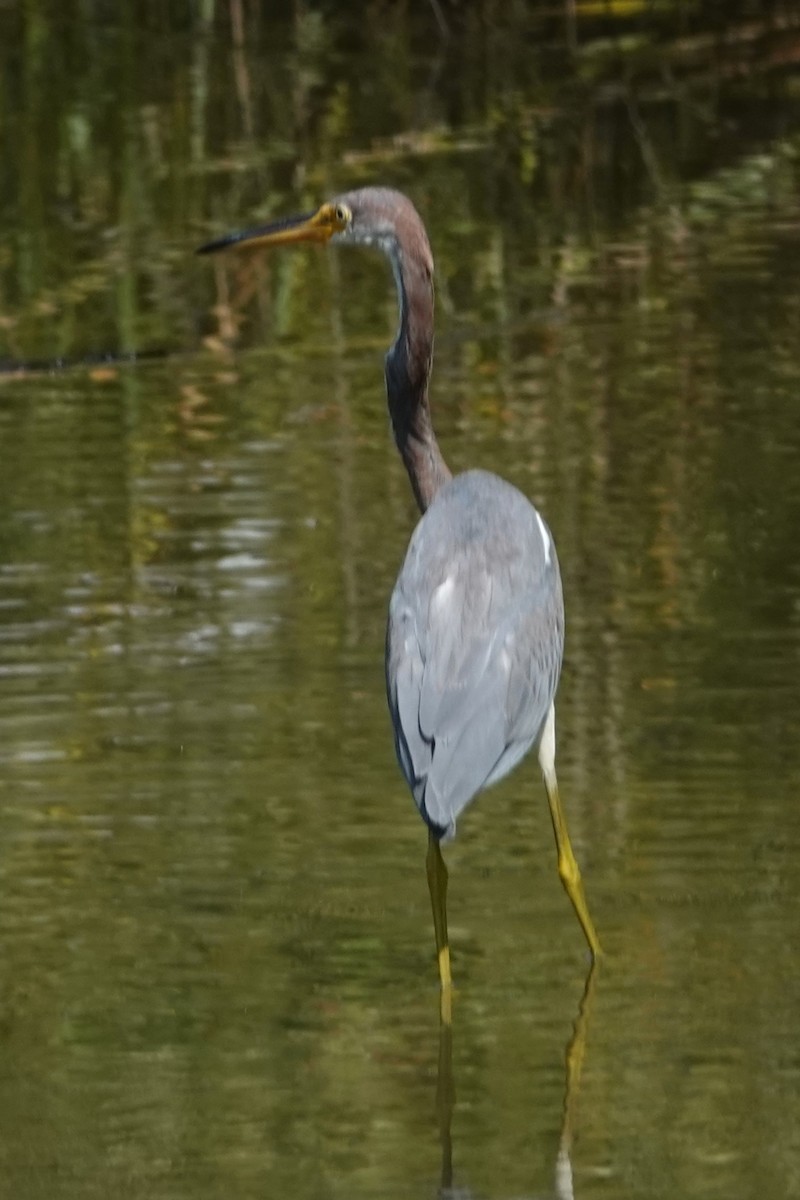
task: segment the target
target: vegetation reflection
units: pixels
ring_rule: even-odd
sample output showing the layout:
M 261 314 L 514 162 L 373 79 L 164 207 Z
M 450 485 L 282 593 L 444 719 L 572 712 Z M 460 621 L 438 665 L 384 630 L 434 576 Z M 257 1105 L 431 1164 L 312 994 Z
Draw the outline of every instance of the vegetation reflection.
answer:
M 429 1037 L 428 894 L 413 864 L 420 830 L 392 760 L 380 673 L 387 598 L 416 512 L 376 401 L 376 370 L 396 315 L 380 263 L 312 252 L 201 269 L 191 250 L 215 232 L 379 179 L 412 195 L 437 247 L 437 425 L 454 471 L 476 463 L 498 470 L 545 511 L 558 542 L 569 615 L 559 700 L 561 776 L 575 845 L 609 957 L 626 969 L 603 974 L 581 1086 L 580 1143 L 566 1103 L 561 1158 L 593 1194 L 781 1199 L 797 1190 L 798 827 L 800 392 L 800 158 L 796 6 L 777 3 L 550 4 L 240 3 L 90 5 L 34 0 L 0 6 L 0 652 L 0 1038 L 1 1190 L 18 1198 L 251 1194 L 370 1197 L 428 1190 L 440 1153 L 428 1121 L 436 1048 Z M 560 1074 L 563 1006 L 584 948 L 550 871 L 548 818 L 527 775 L 512 774 L 475 808 L 451 852 L 452 930 L 460 988 L 454 1042 L 441 1038 L 459 1081 L 456 1166 L 479 1194 L 538 1194 L 549 1188 L 561 1088 L 576 1095 L 581 1036 Z

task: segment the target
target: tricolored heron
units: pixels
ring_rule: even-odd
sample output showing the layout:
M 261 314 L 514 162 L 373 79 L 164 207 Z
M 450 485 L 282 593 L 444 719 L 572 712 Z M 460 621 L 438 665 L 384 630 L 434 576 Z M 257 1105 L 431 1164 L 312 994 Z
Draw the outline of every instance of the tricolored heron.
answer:
M 385 358 L 386 391 L 394 436 L 422 516 L 414 532 L 390 601 L 386 641 L 386 683 L 398 761 L 429 832 L 427 867 L 441 986 L 449 990 L 451 977 L 446 911 L 447 872 L 439 845 L 454 836 L 457 818 L 479 791 L 503 778 L 535 745 L 544 779 L 556 841 L 559 875 L 580 921 L 594 960 L 601 948 L 588 910 L 559 795 L 555 766 L 555 697 L 563 654 L 564 616 L 561 579 L 553 538 L 540 514 L 520 491 L 494 474 L 475 469 L 453 477 L 444 460 L 433 430 L 428 395 L 432 362 L 434 319 L 433 259 L 425 227 L 411 201 L 397 190 L 367 187 L 338 196 L 313 212 L 227 235 L 200 248 L 201 254 L 233 247 L 274 246 L 308 242 L 376 246 L 387 255 L 393 270 L 399 302 L 399 331 Z

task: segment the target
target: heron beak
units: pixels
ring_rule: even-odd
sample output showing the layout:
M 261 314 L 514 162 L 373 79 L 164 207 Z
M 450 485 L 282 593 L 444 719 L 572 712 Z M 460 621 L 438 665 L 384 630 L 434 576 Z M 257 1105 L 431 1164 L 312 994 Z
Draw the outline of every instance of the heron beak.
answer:
M 198 248 L 197 254 L 204 255 L 235 247 L 245 249 L 277 246 L 305 242 L 326 243 L 332 235 L 342 228 L 342 222 L 338 219 L 335 207 L 325 203 L 317 211 L 281 219 L 259 227 L 231 233 L 211 241 Z

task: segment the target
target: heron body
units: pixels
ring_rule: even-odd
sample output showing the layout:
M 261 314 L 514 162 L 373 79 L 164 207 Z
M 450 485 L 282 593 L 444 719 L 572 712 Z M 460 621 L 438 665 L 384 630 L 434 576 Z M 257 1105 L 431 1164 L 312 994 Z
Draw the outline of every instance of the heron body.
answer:
M 480 790 L 504 777 L 540 739 L 554 698 L 562 659 L 564 616 L 558 565 L 551 535 L 531 503 L 513 486 L 489 472 L 471 470 L 443 485 L 415 530 L 390 602 L 386 656 L 387 687 L 398 759 L 421 814 L 436 837 L 447 840 L 454 835 L 457 817 Z
M 442 990 L 449 993 L 451 979 L 446 914 L 447 874 L 439 843 L 454 836 L 457 818 L 479 791 L 505 776 L 533 745 L 538 748 L 556 841 L 559 874 L 580 921 L 593 957 L 601 951 L 567 833 L 555 772 L 555 697 L 563 654 L 564 614 L 559 567 L 552 535 L 534 506 L 512 485 L 487 471 L 471 470 L 453 478 L 443 458 L 432 425 L 428 393 L 432 365 L 434 316 L 433 260 L 425 227 L 409 198 L 391 188 L 367 187 L 338 196 L 315 211 L 223 237 L 203 246 L 200 252 L 312 242 L 377 246 L 390 260 L 398 294 L 399 328 L 385 361 L 386 394 L 395 440 L 422 515 L 413 535 L 390 602 L 386 642 L 386 683 L 398 760 L 429 832 L 427 866 Z

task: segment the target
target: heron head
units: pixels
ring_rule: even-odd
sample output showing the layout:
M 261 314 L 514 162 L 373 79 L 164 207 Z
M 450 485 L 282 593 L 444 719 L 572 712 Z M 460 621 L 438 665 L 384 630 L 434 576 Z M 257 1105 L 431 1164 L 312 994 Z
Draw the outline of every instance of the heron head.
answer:
M 429 243 L 421 220 L 410 200 L 396 190 L 380 187 L 367 187 L 340 195 L 322 204 L 317 210 L 280 219 L 261 226 L 227 234 L 200 247 L 198 254 L 208 254 L 227 249 L 254 249 L 301 243 L 328 243 L 376 246 L 395 260 L 402 254 L 420 257 L 431 274 L 433 266 Z

